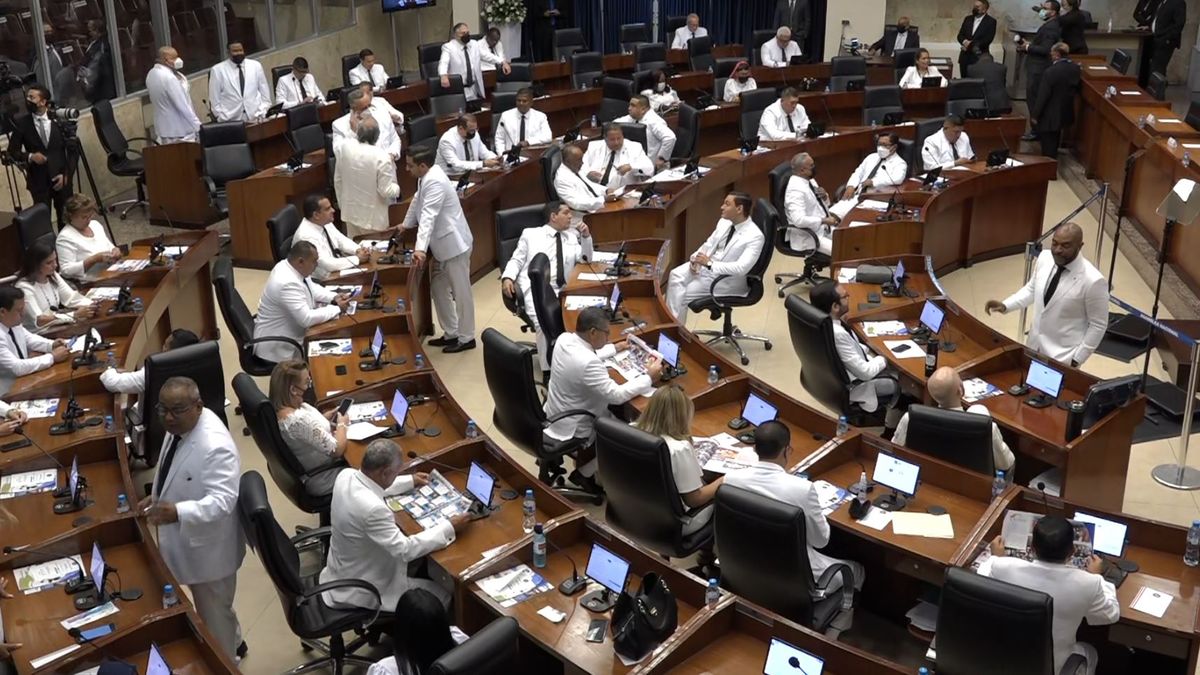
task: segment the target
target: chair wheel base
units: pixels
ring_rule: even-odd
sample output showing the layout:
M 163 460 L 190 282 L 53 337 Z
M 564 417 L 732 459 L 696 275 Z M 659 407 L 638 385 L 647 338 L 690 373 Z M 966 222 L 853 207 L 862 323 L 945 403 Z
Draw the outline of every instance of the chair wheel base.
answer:
M 247 437 L 251 435 L 251 430 L 247 427 L 242 429 L 242 434 L 243 436 L 247 436 Z
M 750 362 L 750 358 L 744 356 L 742 357 L 741 358 L 741 364 L 744 366 L 748 366 Z

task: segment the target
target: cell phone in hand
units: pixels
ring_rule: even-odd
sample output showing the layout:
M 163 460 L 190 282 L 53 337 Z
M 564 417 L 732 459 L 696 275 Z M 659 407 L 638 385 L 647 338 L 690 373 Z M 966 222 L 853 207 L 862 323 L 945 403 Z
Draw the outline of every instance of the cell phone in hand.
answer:
M 337 412 L 338 416 L 345 416 L 355 401 L 351 398 L 347 397 L 342 399 L 338 407 Z

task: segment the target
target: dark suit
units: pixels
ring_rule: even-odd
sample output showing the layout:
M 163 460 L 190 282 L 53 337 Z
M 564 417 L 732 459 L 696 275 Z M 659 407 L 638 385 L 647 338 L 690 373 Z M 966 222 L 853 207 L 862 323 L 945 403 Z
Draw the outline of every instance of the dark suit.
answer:
M 963 21 L 956 39 L 960 47 L 965 40 L 971 40 L 970 48 L 960 51 L 958 62 L 960 66 L 960 77 L 968 77 L 969 67 L 978 61 L 980 54 L 988 53 L 991 44 L 995 38 L 997 26 L 996 20 L 991 15 L 983 15 L 978 30 L 973 32 L 975 16 L 968 15 Z
M 1174 53 L 1181 45 L 1182 33 L 1186 23 L 1187 15 L 1187 9 L 1186 0 L 1163 0 L 1151 20 L 1153 35 L 1151 42 L 1151 72 L 1157 72 L 1165 75 L 1170 61 Z
M 1039 28 L 1032 41 L 1029 42 L 1025 61 L 1026 75 L 1026 103 L 1036 101 L 1039 85 L 1042 75 L 1050 65 L 1050 50 L 1053 45 L 1061 40 L 1061 26 L 1057 17 L 1044 22 Z
M 80 70 L 80 79 L 84 84 L 85 96 L 89 102 L 94 103 L 101 100 L 110 100 L 116 98 L 116 92 L 112 61 L 111 50 L 106 40 L 102 38 L 92 42 L 85 51 L 85 61 Z
M 528 0 L 527 4 L 529 9 L 532 32 L 531 40 L 536 61 L 550 61 L 555 60 L 554 51 L 554 31 L 558 29 L 573 27 L 571 14 L 572 10 L 573 0 Z M 545 17 L 545 12 L 553 8 L 560 12 L 559 16 L 552 18 Z
M 67 197 L 73 192 L 69 181 L 66 142 L 57 124 L 51 121 L 48 142 L 44 144 L 35 124 L 33 115 L 27 114 L 14 121 L 14 131 L 10 139 L 10 152 L 19 161 L 27 162 L 26 175 L 26 185 L 35 203 L 45 203 L 56 211 L 58 226 L 64 225 L 63 210 Z M 64 183 L 60 189 L 54 191 L 52 184 L 54 176 L 64 175 Z M 42 153 L 46 158 L 45 164 L 38 164 L 28 157 L 35 153 Z
M 1030 118 L 1037 121 L 1033 128 L 1041 141 L 1043 155 L 1052 158 L 1057 156 L 1062 130 L 1074 123 L 1074 100 L 1080 86 L 1081 70 L 1078 65 L 1067 59 L 1061 59 L 1049 66 L 1042 76 L 1037 98 L 1030 107 Z
M 894 53 L 898 31 L 893 26 L 887 26 L 885 30 L 883 37 L 878 41 L 871 45 L 870 49 L 880 51 L 883 55 L 890 56 Z M 910 27 L 907 32 L 907 36 L 903 49 L 914 49 L 920 47 L 920 39 L 918 29 Z
M 1138 26 L 1150 26 L 1162 0 L 1139 0 L 1134 10 L 1133 15 L 1135 21 Z
M 1088 48 L 1084 34 L 1089 19 L 1079 9 L 1065 13 L 1058 17 L 1062 34 L 1062 41 L 1070 47 L 1070 54 L 1088 54 Z
M 810 29 L 810 11 L 809 0 L 777 0 L 772 27 L 777 29 L 782 26 L 788 26 L 792 33 L 792 39 L 798 43 L 806 55 L 809 51 L 806 44 Z

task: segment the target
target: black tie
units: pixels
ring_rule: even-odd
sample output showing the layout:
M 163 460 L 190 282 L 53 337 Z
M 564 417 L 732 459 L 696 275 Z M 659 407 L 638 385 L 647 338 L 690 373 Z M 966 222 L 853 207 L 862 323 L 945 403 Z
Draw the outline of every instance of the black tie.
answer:
M 325 237 L 330 250 L 330 255 L 336 256 L 338 252 L 337 248 L 334 245 L 334 243 L 328 231 L 325 226 L 320 226 L 321 230 Z
M 466 65 L 465 87 L 474 87 L 474 80 L 473 69 L 468 47 L 465 44 L 463 48 L 464 52 L 464 57 Z
M 863 182 L 869 181 L 873 179 L 873 178 L 882 166 L 885 160 L 882 157 L 871 171 Z
M 795 126 L 790 114 L 787 114 L 785 110 L 785 115 L 788 127 L 790 132 L 794 134 L 795 132 Z
M 473 161 L 473 156 L 471 147 L 472 139 L 465 139 L 463 143 L 464 147 L 464 152 L 466 161 Z
M 565 287 L 566 281 L 564 267 L 564 258 L 562 232 L 556 232 L 555 238 L 556 240 L 556 257 L 555 261 L 557 266 L 556 280 L 556 284 L 559 289 Z
M 821 198 L 817 192 L 814 184 L 811 179 L 808 182 L 810 190 L 825 214 L 826 217 L 830 216 L 828 210 L 826 207 L 824 202 Z
M 306 277 L 303 281 L 305 287 L 310 297 L 310 304 L 314 309 L 316 305 L 315 297 L 313 293 L 308 279 Z
M 245 75 L 242 64 L 238 64 L 239 78 L 239 90 L 244 96 L 245 86 Z
M 591 188 L 590 182 L 576 172 L 572 172 L 579 177 L 581 181 L 590 194 L 594 197 L 598 196 L 592 187 Z
M 1048 305 L 1056 290 L 1060 280 L 1060 278 L 1066 268 L 1062 266 L 1057 266 L 1056 272 L 1051 278 L 1044 292 L 1043 300 L 1045 305 Z
M 956 161 L 960 158 L 955 144 L 951 142 L 950 146 L 953 158 Z
M 696 36 L 696 35 L 695 31 L 690 31 L 691 35 L 691 39 L 694 40 Z
M 526 115 L 522 114 L 521 116 L 519 130 L 519 143 L 524 143 L 526 139 Z
M 171 439 L 159 466 L 155 484 L 154 494 L 160 497 L 164 482 L 169 474 L 175 455 L 181 440 L 181 436 L 169 435 Z
M 12 343 L 17 354 L 20 359 L 25 359 L 26 357 L 21 348 L 20 344 L 17 339 L 13 328 L 9 328 L 8 334 Z
M 304 84 L 303 78 L 295 78 L 298 83 L 302 101 L 308 97 Z
M 732 222 L 731 224 L 724 243 L 720 250 L 724 251 L 727 250 L 731 243 L 735 230 L 735 226 Z
M 607 186 L 609 179 L 615 160 L 615 152 L 610 151 L 610 158 L 600 181 L 601 185 Z

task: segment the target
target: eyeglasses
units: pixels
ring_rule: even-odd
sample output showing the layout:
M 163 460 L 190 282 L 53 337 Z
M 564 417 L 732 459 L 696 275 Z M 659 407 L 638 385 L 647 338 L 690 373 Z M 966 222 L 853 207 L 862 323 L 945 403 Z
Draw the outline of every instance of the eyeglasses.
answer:
M 155 404 L 155 412 L 161 417 L 166 417 L 168 413 L 174 417 L 178 417 L 188 413 L 196 406 L 198 402 L 193 402 L 181 406 L 173 407 L 169 407 L 162 403 Z

